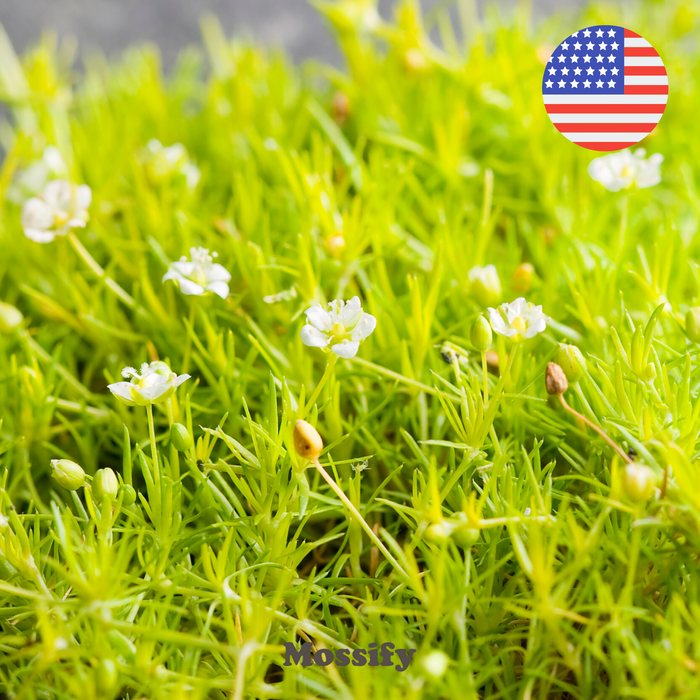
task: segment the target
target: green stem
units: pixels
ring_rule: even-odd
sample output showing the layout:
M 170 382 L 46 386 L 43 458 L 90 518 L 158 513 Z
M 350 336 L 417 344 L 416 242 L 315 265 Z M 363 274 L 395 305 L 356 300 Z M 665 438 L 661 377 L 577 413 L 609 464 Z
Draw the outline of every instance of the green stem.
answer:
M 154 476 L 154 483 L 159 500 L 160 500 L 161 486 L 161 475 L 158 460 L 158 456 L 156 444 L 155 429 L 152 404 L 147 404 L 147 410 L 152 457 Z
M 96 276 L 102 280 L 108 288 L 116 294 L 125 304 L 131 308 L 136 308 L 135 300 L 119 285 L 111 278 L 106 274 L 104 269 L 98 264 L 78 239 L 74 233 L 68 234 L 68 239 L 74 249 L 79 256 Z M 143 314 L 143 309 L 139 308 L 138 311 Z
M 483 381 L 483 386 L 484 406 L 488 405 L 488 381 L 487 368 L 486 353 L 482 351 L 481 356 L 482 363 Z
M 196 302 L 193 298 L 190 309 L 189 321 L 186 338 L 185 350 L 184 350 L 182 366 L 182 373 L 187 373 L 191 356 L 192 342 L 192 335 L 194 332 L 194 328 L 196 317 Z
M 388 560 L 407 582 L 411 582 L 408 574 L 388 550 L 367 523 L 354 505 L 319 462 L 317 457 L 312 460 L 321 475 L 347 508 L 367 534 L 372 541 Z
M 302 414 L 299 418 L 304 418 L 312 407 L 330 376 L 337 361 L 337 357 L 334 353 L 329 358 L 323 375 L 310 398 L 303 409 Z

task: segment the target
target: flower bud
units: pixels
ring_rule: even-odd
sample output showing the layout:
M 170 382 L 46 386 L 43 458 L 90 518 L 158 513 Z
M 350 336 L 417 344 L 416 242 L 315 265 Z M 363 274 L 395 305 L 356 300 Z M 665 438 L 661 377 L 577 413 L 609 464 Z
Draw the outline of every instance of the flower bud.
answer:
M 568 388 L 568 383 L 566 375 L 560 366 L 557 363 L 551 362 L 547 364 L 545 382 L 547 393 L 551 395 L 562 395 Z
M 586 361 L 578 347 L 571 345 L 561 344 L 556 356 L 556 363 L 560 365 L 569 383 L 574 384 L 579 381 L 584 374 L 586 367 Z
M 0 333 L 9 333 L 23 322 L 23 315 L 18 309 L 11 305 L 0 301 Z
M 94 477 L 92 486 L 94 496 L 99 503 L 105 500 L 113 501 L 116 497 L 119 489 L 119 484 L 116 476 L 114 472 L 111 468 L 105 468 L 97 471 Z
M 440 650 L 435 650 L 428 653 L 422 660 L 422 666 L 428 675 L 436 679 L 441 678 L 447 670 L 450 662 L 449 656 Z
M 114 661 L 110 659 L 104 659 L 99 662 L 96 675 L 97 687 L 102 694 L 111 695 L 114 691 L 118 681 L 118 670 Z
M 471 329 L 470 338 L 473 346 L 481 352 L 485 352 L 492 342 L 492 329 L 487 319 L 482 316 L 478 316 L 474 322 Z
M 469 549 L 480 539 L 480 530 L 477 528 L 471 528 L 466 525 L 460 525 L 451 533 L 451 537 L 457 546 L 463 549 Z
M 626 466 L 623 477 L 623 487 L 625 495 L 631 500 L 637 502 L 643 502 L 649 499 L 653 492 L 656 480 L 655 474 L 649 466 L 634 462 Z
M 171 429 L 170 434 L 171 441 L 174 447 L 180 452 L 184 452 L 188 451 L 192 448 L 193 442 L 191 437 L 186 427 L 179 423 L 174 423 Z
M 123 484 L 119 487 L 119 491 L 122 495 L 122 504 L 128 506 L 133 505 L 136 500 L 136 491 L 131 485 L 127 484 Z
M 700 342 L 700 307 L 695 306 L 688 309 L 685 318 L 685 329 L 689 338 L 695 342 Z
M 456 526 L 452 523 L 446 520 L 440 520 L 442 521 L 430 525 L 425 532 L 425 536 L 428 541 L 438 544 L 445 542 L 451 535 Z
M 514 291 L 521 293 L 525 293 L 529 291 L 531 287 L 532 281 L 535 275 L 534 267 L 529 263 L 525 262 L 518 266 L 514 272 L 512 278 L 512 283 Z
M 326 242 L 327 247 L 329 251 L 334 257 L 339 258 L 345 248 L 346 244 L 345 238 L 340 233 L 336 233 L 328 238 Z
M 85 473 L 81 466 L 74 462 L 66 459 L 53 459 L 51 463 L 53 477 L 60 486 L 69 490 L 76 490 L 85 485 Z
M 471 294 L 476 298 L 478 302 L 484 306 L 496 306 L 500 302 L 502 294 L 501 282 L 496 267 L 492 264 L 481 267 L 475 267 L 470 270 L 468 274 Z
M 317 430 L 310 424 L 303 420 L 297 420 L 294 430 L 294 446 L 297 453 L 300 457 L 310 460 L 317 459 L 323 447 L 323 441 Z

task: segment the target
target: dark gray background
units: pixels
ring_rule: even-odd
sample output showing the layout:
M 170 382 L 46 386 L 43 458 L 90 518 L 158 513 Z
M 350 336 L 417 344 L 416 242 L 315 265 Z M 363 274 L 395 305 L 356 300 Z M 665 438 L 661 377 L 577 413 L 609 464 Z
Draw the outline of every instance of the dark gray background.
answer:
M 171 66 L 179 49 L 200 41 L 199 18 L 208 11 L 218 16 L 226 33 L 253 38 L 266 45 L 284 47 L 296 61 L 312 57 L 339 63 L 340 58 L 332 36 L 322 16 L 304 0 L 0 0 L 0 19 L 16 50 L 21 51 L 38 40 L 43 30 L 54 29 L 60 37 L 68 35 L 77 38 L 80 51 L 97 46 L 110 55 L 133 43 L 156 42 L 161 48 L 165 66 Z M 535 17 L 543 17 L 556 8 L 569 8 L 582 5 L 584 0 L 532 0 Z M 380 13 L 385 17 L 390 17 L 393 0 L 380 0 Z M 508 12 L 514 5 L 516 0 L 496 0 Z M 439 0 L 420 0 L 425 10 L 434 7 Z M 480 0 L 479 6 L 482 13 L 486 0 Z

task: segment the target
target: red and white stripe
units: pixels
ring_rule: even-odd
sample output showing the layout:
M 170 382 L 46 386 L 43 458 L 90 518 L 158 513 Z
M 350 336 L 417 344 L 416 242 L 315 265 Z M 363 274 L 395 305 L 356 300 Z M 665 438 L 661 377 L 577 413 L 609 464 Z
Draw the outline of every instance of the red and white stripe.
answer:
M 543 95 L 546 109 L 556 128 L 570 140 L 591 150 L 614 151 L 636 144 L 653 130 L 663 114 L 668 98 L 668 76 L 662 60 L 651 44 L 637 34 L 624 29 L 624 70 L 625 90 L 623 95 Z

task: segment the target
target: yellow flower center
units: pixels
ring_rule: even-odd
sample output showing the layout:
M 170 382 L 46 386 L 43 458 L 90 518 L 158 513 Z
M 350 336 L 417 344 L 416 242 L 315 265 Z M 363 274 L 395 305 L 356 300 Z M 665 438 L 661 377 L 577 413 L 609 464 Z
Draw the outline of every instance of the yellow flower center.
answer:
M 346 329 L 344 325 L 339 323 L 335 323 L 330 330 L 330 333 L 335 336 L 341 336 L 346 333 Z
M 69 219 L 68 214 L 62 211 L 54 213 L 54 225 L 57 227 L 63 226 Z
M 621 173 L 623 178 L 632 178 L 634 174 L 633 167 L 628 165 L 623 168 L 622 173 Z
M 522 317 L 516 317 L 510 325 L 514 329 L 518 331 L 523 331 L 527 329 L 527 325 Z

